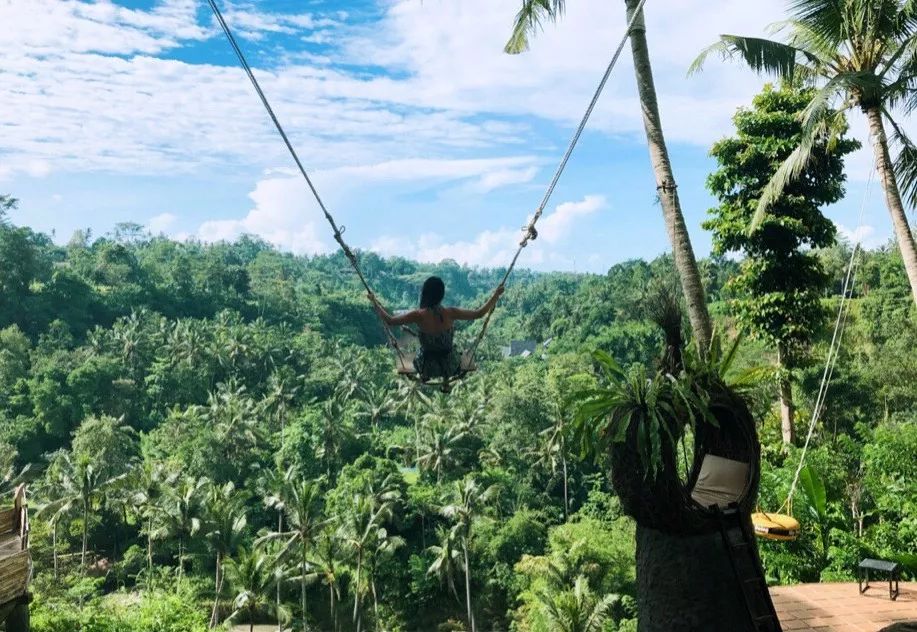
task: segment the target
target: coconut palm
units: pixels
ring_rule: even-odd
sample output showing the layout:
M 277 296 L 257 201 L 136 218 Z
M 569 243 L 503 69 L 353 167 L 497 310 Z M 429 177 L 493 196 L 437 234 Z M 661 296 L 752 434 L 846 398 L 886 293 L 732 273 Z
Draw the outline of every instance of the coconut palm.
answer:
M 104 502 L 108 494 L 127 477 L 127 473 L 106 477 L 103 470 L 96 465 L 97 460 L 85 455 L 76 459 L 68 452 L 62 451 L 57 453 L 53 467 L 57 474 L 60 486 L 57 499 L 47 504 L 43 509 L 47 514 L 59 517 L 78 507 L 80 512 L 82 525 L 81 546 L 81 573 L 85 573 L 88 550 L 88 527 L 91 513 Z
M 601 632 L 610 618 L 610 610 L 618 596 L 611 594 L 599 597 L 590 589 L 587 578 L 581 575 L 576 578 L 572 590 L 545 589 L 535 593 L 541 605 L 550 629 L 557 632 Z
M 462 443 L 468 435 L 465 425 L 455 421 L 450 417 L 441 417 L 434 412 L 425 416 L 424 424 L 421 430 L 421 438 L 417 460 L 419 469 L 431 472 L 435 475 L 437 483 L 441 483 L 444 474 L 454 468 L 463 454 Z
M 205 489 L 206 498 L 203 504 L 203 525 L 205 538 L 211 550 L 216 553 L 215 568 L 215 584 L 214 599 L 209 628 L 215 628 L 219 623 L 219 605 L 222 594 L 224 580 L 223 567 L 226 559 L 238 545 L 244 533 L 247 523 L 243 497 L 237 491 L 232 481 L 220 486 L 210 483 Z
M 380 503 L 373 494 L 359 493 L 354 495 L 353 501 L 340 526 L 339 535 L 350 551 L 354 560 L 355 570 L 353 585 L 354 604 L 353 609 L 353 618 L 357 632 L 362 629 L 362 605 L 365 594 L 371 590 L 371 583 L 364 574 L 367 557 L 372 554 L 378 538 L 378 532 L 392 516 L 393 500 L 384 498 Z
M 137 469 L 134 484 L 134 492 L 131 498 L 131 504 L 142 525 L 141 530 L 147 538 L 147 575 L 148 589 L 152 586 L 153 574 L 154 540 L 162 538 L 166 535 L 162 518 L 162 512 L 163 500 L 167 489 L 171 488 L 177 481 L 179 475 L 169 472 L 162 464 L 145 461 L 141 467 Z
M 539 433 L 544 441 L 537 452 L 537 459 L 536 464 L 546 468 L 552 477 L 557 475 L 559 469 L 562 478 L 563 490 L 564 518 L 567 519 L 569 510 L 568 474 L 567 449 L 567 434 L 566 421 L 559 409 L 555 408 L 551 425 L 546 428 Z
M 679 275 L 695 340 L 702 353 L 708 348 L 712 337 L 712 327 L 700 274 L 677 193 L 677 187 L 669 158 L 662 127 L 646 36 L 646 27 L 642 8 L 630 31 L 630 39 L 634 68 L 650 157 L 657 183 L 657 189 L 666 227 L 672 246 L 675 264 Z M 554 21 L 564 13 L 565 0 L 523 0 L 522 7 L 517 14 L 513 32 L 504 50 L 509 53 L 520 53 L 528 48 L 530 36 L 539 30 L 545 20 Z M 624 0 L 628 22 L 640 4 L 640 0 Z
M 875 168 L 884 189 L 888 208 L 915 302 L 917 298 L 917 245 L 907 219 L 901 193 L 902 188 L 912 204 L 917 200 L 917 149 L 892 114 L 899 107 L 910 113 L 917 107 L 917 5 L 908 0 L 790 0 L 790 19 L 781 25 L 786 41 L 726 35 L 702 53 L 691 67 L 698 71 L 709 54 L 719 53 L 726 58 L 740 58 L 754 70 L 790 81 L 802 80 L 815 85 L 817 89 L 803 115 L 803 138 L 796 150 L 785 160 L 762 193 L 756 215 L 758 223 L 770 204 L 777 199 L 788 182 L 800 176 L 813 154 L 819 139 L 835 136 L 843 129 L 844 110 L 858 108 L 865 114 L 874 150 Z M 896 163 L 892 162 L 886 124 L 891 128 L 892 139 L 900 148 Z
M 276 371 L 269 376 L 268 385 L 268 391 L 265 403 L 267 407 L 273 414 L 277 420 L 280 433 L 280 440 L 281 448 L 284 444 L 285 430 L 287 416 L 291 405 L 298 392 L 298 387 L 292 384 L 290 379 L 280 371 Z
M 329 591 L 329 610 L 335 632 L 339 629 L 337 605 L 341 600 L 340 579 L 342 572 L 342 557 L 341 542 L 334 530 L 326 526 L 317 537 L 312 563 L 313 572 L 309 575 L 311 580 L 319 580 L 327 586 Z
M 452 496 L 452 502 L 444 506 L 441 510 L 442 515 L 454 523 L 455 535 L 461 546 L 464 564 L 464 568 L 467 616 L 471 632 L 476 632 L 476 626 L 473 614 L 470 577 L 470 545 L 473 535 L 473 527 L 474 521 L 482 512 L 487 503 L 496 495 L 497 489 L 494 485 L 483 490 L 473 476 L 469 476 L 460 481 L 456 481 Z
M 58 532 L 61 521 L 68 518 L 77 504 L 78 496 L 67 493 L 69 485 L 67 468 L 70 464 L 69 459 L 65 459 L 66 452 L 60 451 L 53 454 L 49 459 L 49 465 L 38 491 L 40 500 L 37 516 L 48 521 L 52 534 L 53 575 L 55 581 L 59 580 L 59 569 Z
M 307 629 L 307 584 L 310 566 L 308 558 L 312 544 L 325 523 L 321 518 L 321 500 L 323 494 L 319 481 L 310 481 L 299 478 L 291 467 L 286 474 L 278 496 L 279 503 L 286 517 L 286 530 L 272 532 L 259 539 L 258 543 L 274 541 L 283 543 L 278 556 L 282 559 L 295 559 L 299 570 L 302 627 Z
M 163 524 L 167 534 L 178 538 L 178 572 L 179 578 L 183 577 L 186 548 L 189 539 L 198 533 L 201 527 L 201 505 L 204 491 L 208 482 L 206 478 L 183 477 L 174 486 L 170 487 L 162 499 L 162 508 Z
M 428 569 L 427 573 L 438 578 L 441 584 L 449 587 L 449 592 L 455 597 L 456 601 L 460 602 L 456 586 L 455 580 L 462 568 L 461 553 L 458 549 L 455 529 L 446 529 L 440 528 L 437 532 L 441 544 L 431 546 L 428 550 L 434 554 L 434 561 Z
M 250 632 L 254 631 L 254 624 L 257 614 L 262 611 L 271 611 L 280 620 L 289 620 L 289 613 L 284 609 L 276 610 L 271 598 L 278 576 L 273 570 L 278 565 L 277 558 L 257 550 L 240 549 L 234 557 L 227 560 L 225 568 L 226 576 L 235 591 L 233 602 L 233 613 L 228 620 L 235 621 L 244 615 L 248 620 Z
M 358 389 L 359 396 L 356 400 L 358 408 L 356 414 L 358 418 L 367 420 L 372 431 L 378 431 L 381 422 L 396 409 L 396 401 L 392 395 L 391 390 L 387 385 L 377 385 L 371 384 Z

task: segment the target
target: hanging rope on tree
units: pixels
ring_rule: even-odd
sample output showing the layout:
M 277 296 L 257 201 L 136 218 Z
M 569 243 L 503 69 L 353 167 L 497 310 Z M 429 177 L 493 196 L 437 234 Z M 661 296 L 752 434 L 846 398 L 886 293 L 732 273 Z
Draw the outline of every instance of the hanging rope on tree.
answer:
M 817 422 L 824 411 L 828 391 L 837 361 L 846 324 L 850 309 L 850 304 L 859 264 L 859 242 L 855 242 L 846 269 L 841 298 L 823 373 L 801 454 L 787 497 L 776 513 L 758 511 L 751 516 L 756 535 L 768 539 L 785 541 L 794 540 L 799 536 L 800 524 L 793 516 L 793 498 L 804 466 L 807 453 Z M 875 172 L 873 168 L 868 179 L 859 215 L 858 226 L 863 226 L 865 209 L 870 196 Z

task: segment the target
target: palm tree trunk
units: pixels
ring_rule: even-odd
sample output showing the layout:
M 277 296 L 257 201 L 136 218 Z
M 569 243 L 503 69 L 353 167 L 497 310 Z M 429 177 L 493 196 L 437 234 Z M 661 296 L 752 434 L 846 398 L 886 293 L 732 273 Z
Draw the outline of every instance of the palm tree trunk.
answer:
M 84 501 L 83 506 L 82 542 L 81 557 L 81 576 L 85 575 L 86 565 L 86 560 L 88 548 L 88 517 L 89 511 L 88 502 Z
M 307 590 L 306 573 L 307 565 L 305 544 L 303 544 L 302 566 L 300 582 L 301 594 L 302 623 L 302 627 L 304 631 L 308 629 L 307 626 Z
M 282 632 L 282 622 L 279 616 L 281 605 L 281 582 L 278 581 L 276 588 L 276 608 L 278 613 L 277 632 Z M 277 533 L 283 533 L 283 515 L 282 511 L 278 510 L 278 526 Z
M 679 276 L 695 341 L 701 353 L 705 354 L 712 337 L 712 328 L 701 278 L 679 201 L 675 180 L 665 143 L 646 38 L 646 27 L 642 13 L 635 22 L 630 34 L 631 47 L 639 96 L 641 102 L 645 132 L 666 227 L 672 246 L 675 265 Z M 629 21 L 640 0 L 625 0 Z
M 148 591 L 151 590 L 153 581 L 153 556 L 152 533 L 152 517 L 148 519 L 147 554 L 147 568 L 148 572 L 147 579 L 147 587 Z
M 790 379 L 785 373 L 788 369 L 786 355 L 782 345 L 778 344 L 777 349 L 778 381 L 780 405 L 782 435 L 783 443 L 789 445 L 794 444 L 796 440 L 795 423 L 795 408 L 792 391 L 792 384 Z
M 568 518 L 569 507 L 568 490 L 568 468 L 567 461 L 563 452 L 563 444 L 561 444 L 561 452 L 563 475 L 563 486 L 564 508 L 564 516 L 565 522 Z
M 362 565 L 362 550 L 358 551 L 357 570 L 354 585 L 354 606 L 353 617 L 354 623 L 358 621 L 359 598 L 360 590 L 360 584 Z
M 58 525 L 58 521 L 54 520 L 53 524 L 52 537 L 53 563 L 53 570 L 55 583 L 59 581 L 59 565 L 57 541 Z
M 463 538 L 462 544 L 464 557 L 465 571 L 466 605 L 467 615 L 471 632 L 476 632 L 475 624 L 471 600 L 470 577 L 470 570 L 469 555 L 467 539 Z
M 213 629 L 219 624 L 219 604 L 221 589 L 221 554 L 218 550 L 216 560 L 215 583 L 215 596 L 209 628 Z
M 887 205 L 892 221 L 898 246 L 902 256 L 906 272 L 910 285 L 913 299 L 917 304 L 917 245 L 907 219 L 890 156 L 881 112 L 878 107 L 870 107 L 865 109 L 874 150 L 876 169 L 885 192 Z
M 379 619 L 378 606 L 378 600 L 375 579 L 371 579 L 371 588 L 373 597 L 374 619 L 374 629 L 378 630 Z

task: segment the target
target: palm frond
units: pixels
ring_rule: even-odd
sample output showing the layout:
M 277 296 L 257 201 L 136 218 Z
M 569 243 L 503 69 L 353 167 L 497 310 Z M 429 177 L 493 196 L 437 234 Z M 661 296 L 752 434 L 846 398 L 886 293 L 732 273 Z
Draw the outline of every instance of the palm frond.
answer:
M 844 1 L 840 0 L 791 0 L 787 11 L 793 16 L 794 23 L 804 28 L 822 41 L 825 45 L 835 49 L 849 36 L 848 29 L 849 22 Z
M 512 33 L 503 51 L 509 54 L 518 54 L 529 49 L 529 38 L 542 28 L 542 24 L 545 19 L 555 21 L 563 14 L 565 6 L 565 0 L 522 0 L 522 6 L 516 16 Z
M 724 34 L 720 36 L 720 40 L 703 50 L 689 67 L 688 75 L 700 72 L 708 56 L 717 52 L 723 60 L 731 60 L 738 57 L 756 72 L 777 77 L 777 78 L 792 81 L 804 63 L 817 64 L 821 62 L 815 54 L 798 47 L 767 39 Z
M 894 143 L 898 148 L 898 153 L 894 160 L 893 169 L 902 195 L 910 207 L 914 207 L 917 203 L 917 147 L 904 131 L 890 115 L 887 111 L 883 111 L 893 130 L 892 137 Z

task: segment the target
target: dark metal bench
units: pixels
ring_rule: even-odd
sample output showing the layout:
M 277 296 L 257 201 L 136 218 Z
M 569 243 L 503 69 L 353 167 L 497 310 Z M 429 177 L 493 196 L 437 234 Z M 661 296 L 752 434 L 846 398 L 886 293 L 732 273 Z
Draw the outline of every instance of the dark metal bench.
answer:
M 869 571 L 872 570 L 887 573 L 889 584 L 889 595 L 891 600 L 896 600 L 899 594 L 899 581 L 900 569 L 899 564 L 890 561 L 878 560 L 867 558 L 861 561 L 858 566 L 858 576 L 859 590 L 860 594 L 864 593 L 869 587 Z

